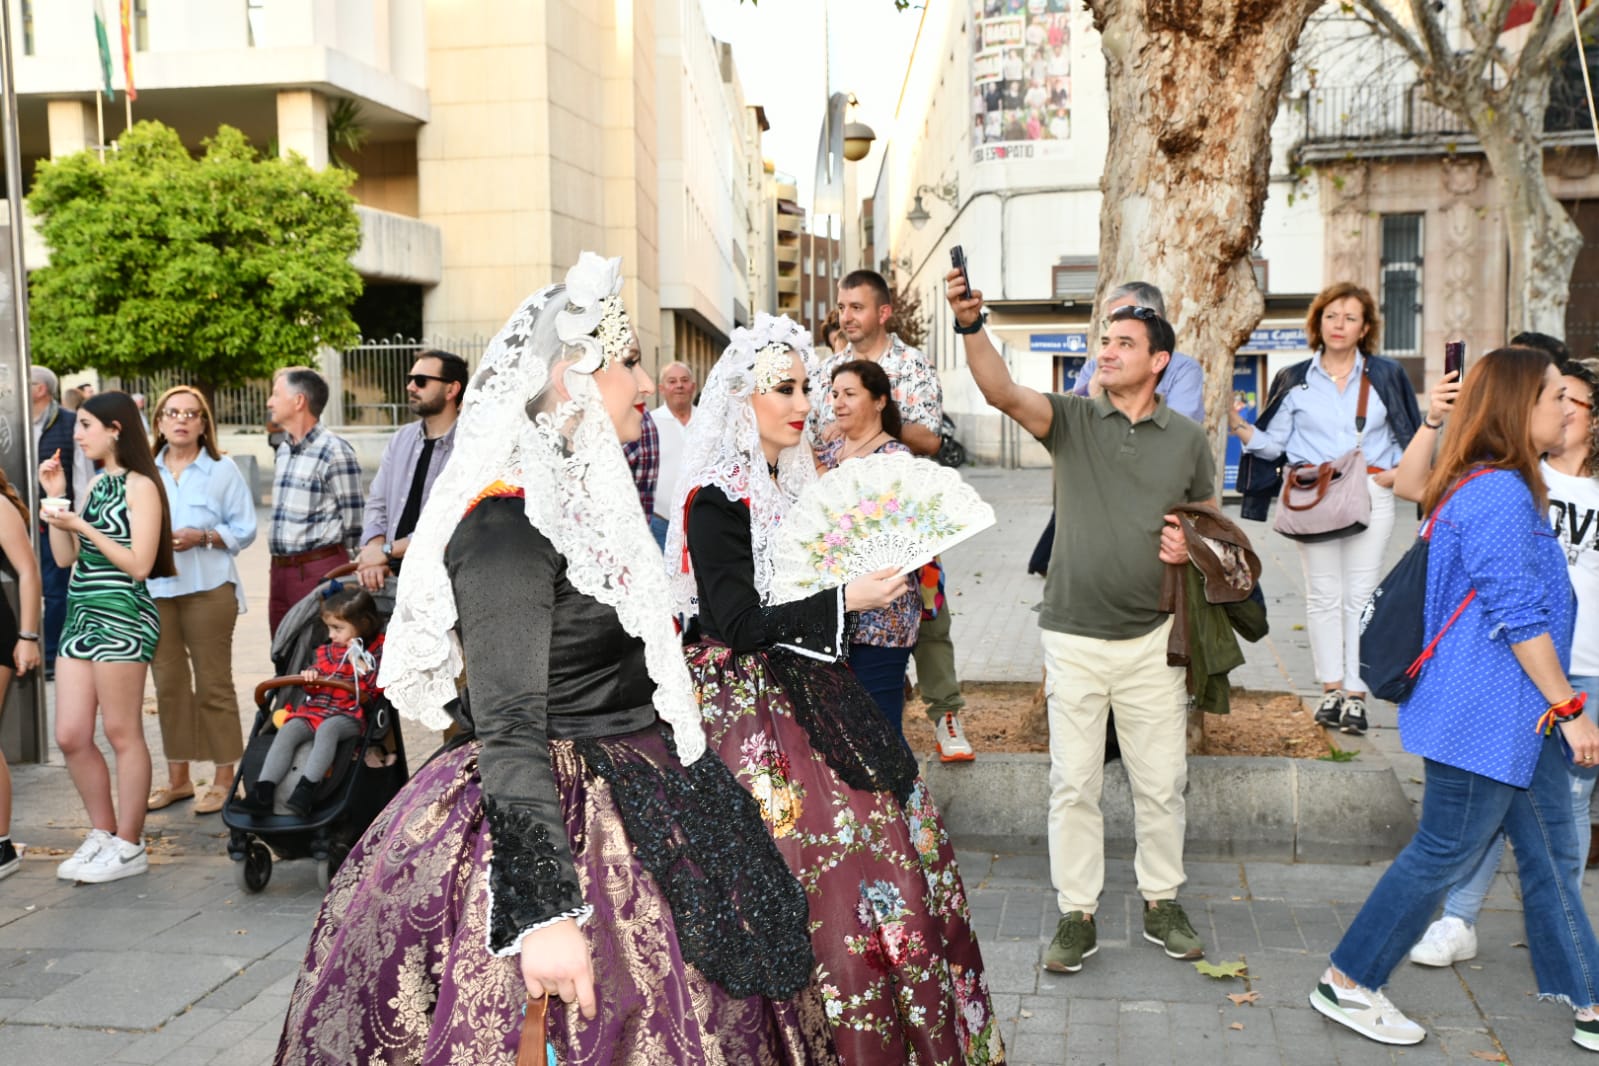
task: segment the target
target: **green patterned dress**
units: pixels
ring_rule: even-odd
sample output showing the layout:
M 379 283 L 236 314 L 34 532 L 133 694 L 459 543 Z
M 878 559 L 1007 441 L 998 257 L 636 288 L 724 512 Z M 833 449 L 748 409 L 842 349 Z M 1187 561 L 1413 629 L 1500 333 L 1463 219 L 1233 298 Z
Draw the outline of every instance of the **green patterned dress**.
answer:
M 59 655 L 74 659 L 107 662 L 151 662 L 159 635 L 159 614 L 143 580 L 136 580 L 110 562 L 89 538 L 80 534 L 78 555 L 67 593 L 67 616 L 61 636 Z M 84 520 L 123 546 L 131 545 L 132 530 L 126 495 L 126 474 L 103 474 L 91 485 L 82 513 Z

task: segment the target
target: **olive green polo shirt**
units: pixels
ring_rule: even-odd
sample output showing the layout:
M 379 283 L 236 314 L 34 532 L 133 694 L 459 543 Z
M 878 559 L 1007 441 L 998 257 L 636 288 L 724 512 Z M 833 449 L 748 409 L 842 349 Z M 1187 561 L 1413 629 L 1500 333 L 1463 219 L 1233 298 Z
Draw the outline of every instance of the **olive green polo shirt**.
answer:
M 1215 470 L 1206 434 L 1196 422 L 1171 412 L 1161 397 L 1152 413 L 1133 424 L 1104 393 L 1094 399 L 1051 393 L 1053 420 L 1048 435 L 1039 439 L 1052 455 L 1057 515 L 1055 538 L 1040 614 L 1042 629 L 1113 641 L 1148 635 L 1168 617 L 1157 609 L 1163 569 L 1158 554 L 1163 517 L 1174 505 L 1213 498 Z

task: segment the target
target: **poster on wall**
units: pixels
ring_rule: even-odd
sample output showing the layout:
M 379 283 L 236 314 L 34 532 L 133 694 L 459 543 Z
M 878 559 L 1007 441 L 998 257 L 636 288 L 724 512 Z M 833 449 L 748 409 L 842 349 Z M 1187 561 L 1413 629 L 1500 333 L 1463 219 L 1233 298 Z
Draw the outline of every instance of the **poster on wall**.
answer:
M 1071 131 L 1070 23 L 1069 0 L 972 0 L 972 149 L 974 162 L 1050 157 L 1065 154 Z

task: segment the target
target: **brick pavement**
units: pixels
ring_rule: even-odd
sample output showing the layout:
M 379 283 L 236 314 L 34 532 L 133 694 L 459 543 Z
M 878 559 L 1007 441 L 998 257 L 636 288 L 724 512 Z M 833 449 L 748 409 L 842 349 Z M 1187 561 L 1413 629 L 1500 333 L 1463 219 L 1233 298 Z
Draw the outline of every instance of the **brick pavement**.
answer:
M 1130 862 L 1110 860 L 1100 922 L 1100 951 L 1075 978 L 1050 974 L 1038 966 L 1056 917 L 1044 856 L 964 852 L 961 863 L 1012 1063 L 1144 1066 L 1196 1062 L 1255 1064 L 1480 1063 L 1482 1054 L 1502 1051 L 1521 1066 L 1576 1060 L 1567 1010 L 1535 1001 L 1512 876 L 1500 874 L 1483 917 L 1481 954 L 1474 963 L 1438 972 L 1403 966 L 1390 989 L 1397 1002 L 1431 1030 L 1428 1042 L 1411 1049 L 1386 1049 L 1334 1028 L 1304 1002 L 1329 949 L 1380 873 L 1380 866 L 1191 862 L 1185 900 L 1214 960 L 1244 959 L 1250 971 L 1246 980 L 1216 981 L 1166 957 L 1140 938 Z M 268 1064 L 320 895 L 310 862 L 279 863 L 264 893 L 252 897 L 236 888 L 219 821 L 194 818 L 184 804 L 149 817 L 158 859 L 148 876 L 104 886 L 72 886 L 55 880 L 48 847 L 71 848 L 83 834 L 83 817 L 63 766 L 17 767 L 16 836 L 36 849 L 19 874 L 0 884 L 0 1065 L 152 1064 Z M 1000 513 L 1001 529 L 951 552 L 961 670 L 967 680 L 1038 677 L 1035 603 L 1042 585 L 1024 573 L 1026 555 L 1048 515 L 1048 481 L 1044 472 L 976 470 L 966 472 Z M 1292 547 L 1260 538 L 1276 633 L 1250 653 L 1247 684 L 1310 689 L 1297 572 Z M 241 694 L 267 673 L 264 609 L 242 617 L 234 658 Z M 253 604 L 265 601 L 265 550 L 256 546 L 241 563 Z M 431 749 L 431 737 L 407 735 L 414 760 Z M 1255 1006 L 1234 1006 L 1226 993 L 1259 992 Z M 152 716 L 146 726 L 157 754 L 160 740 Z M 1375 750 L 1389 747 L 1379 728 Z

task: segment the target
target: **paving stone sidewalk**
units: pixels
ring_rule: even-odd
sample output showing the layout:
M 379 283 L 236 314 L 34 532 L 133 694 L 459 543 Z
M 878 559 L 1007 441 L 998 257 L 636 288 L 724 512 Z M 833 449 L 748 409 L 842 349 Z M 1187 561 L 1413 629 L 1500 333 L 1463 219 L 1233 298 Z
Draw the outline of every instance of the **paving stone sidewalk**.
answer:
M 1142 940 L 1131 863 L 1109 861 L 1098 953 L 1076 977 L 1053 975 L 1038 966 L 1057 916 L 1044 856 L 967 852 L 960 859 L 1012 1063 L 1141 1066 L 1198 1062 L 1254 1064 L 1479 1063 L 1501 1051 L 1520 1066 L 1583 1060 L 1570 1041 L 1570 1012 L 1536 1000 L 1512 877 L 1500 874 L 1483 915 L 1481 956 L 1474 962 L 1438 972 L 1403 966 L 1390 988 L 1397 1003 L 1431 1030 L 1426 1044 L 1390 1050 L 1337 1029 L 1311 1010 L 1305 1000 L 1332 946 L 1382 870 L 1377 866 L 1191 863 L 1184 898 L 1213 960 L 1245 960 L 1249 978 L 1223 981 L 1206 978 Z M 0 884 L 0 1066 L 157 1063 L 269 1064 L 320 895 L 310 862 L 278 863 L 266 891 L 254 897 L 236 888 L 219 821 L 194 817 L 184 804 L 149 816 L 156 860 L 148 876 L 99 887 L 58 882 L 48 850 L 74 847 L 87 827 L 69 779 L 59 761 L 16 769 L 15 836 L 35 849 L 18 874 Z M 1026 556 L 1049 514 L 1048 479 L 1043 471 L 978 470 L 966 471 L 1000 514 L 1000 529 L 951 552 L 958 654 L 967 681 L 1037 678 L 1036 602 L 1042 583 L 1024 573 Z M 1276 633 L 1252 652 L 1243 682 L 1255 687 L 1313 689 L 1303 635 L 1297 561 L 1291 546 L 1261 537 Z M 249 720 L 248 689 L 269 673 L 263 609 L 241 617 L 234 656 L 243 717 Z M 265 552 L 258 543 L 240 561 L 252 604 L 265 605 Z M 415 766 L 436 738 L 406 734 Z M 145 721 L 162 782 L 158 729 L 153 715 Z M 1254 1005 L 1235 1005 L 1226 996 L 1259 992 Z M 1392 709 L 1379 708 L 1373 721 L 1392 725 Z M 1392 550 L 1396 556 L 1411 531 L 1402 525 Z M 1390 746 L 1378 728 L 1374 753 Z

